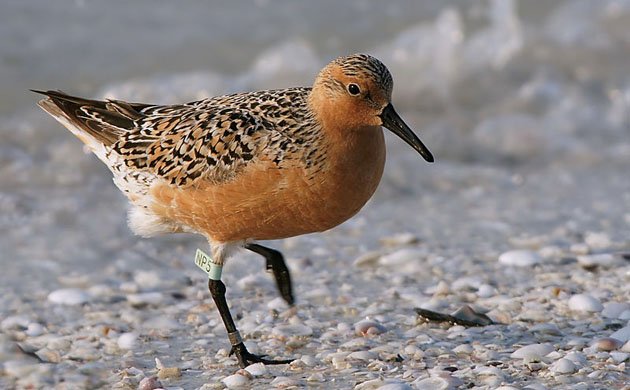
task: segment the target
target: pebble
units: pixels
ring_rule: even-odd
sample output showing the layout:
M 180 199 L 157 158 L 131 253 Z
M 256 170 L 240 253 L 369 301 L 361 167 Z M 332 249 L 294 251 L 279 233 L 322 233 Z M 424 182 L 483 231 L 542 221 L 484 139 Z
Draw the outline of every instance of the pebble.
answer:
M 59 363 L 61 360 L 61 356 L 58 351 L 55 351 L 50 349 L 46 347 L 45 347 L 34 353 L 44 362 L 55 363 Z
M 589 232 L 584 236 L 584 241 L 590 248 L 597 249 L 605 249 L 610 247 L 611 243 L 610 237 L 606 233 L 600 232 Z
M 128 350 L 133 349 L 136 344 L 138 338 L 138 334 L 133 332 L 129 332 L 121 334 L 118 338 L 117 343 L 117 344 L 119 348 Z
M 20 315 L 12 315 L 14 316 L 9 316 L 4 319 L 0 324 L 0 328 L 4 331 L 21 330 L 27 329 L 32 320 L 29 317 Z
M 528 267 L 533 265 L 538 264 L 542 261 L 542 257 L 535 252 L 527 250 L 513 250 L 502 253 L 499 257 L 499 262 L 505 265 L 519 267 Z
M 145 292 L 147 293 L 127 294 L 127 300 L 132 306 L 139 307 L 147 305 L 159 305 L 164 299 L 164 295 L 160 292 Z
M 609 302 L 605 304 L 601 314 L 604 318 L 618 319 L 626 310 L 630 310 L 630 303 L 623 302 Z
M 599 254 L 581 255 L 577 256 L 577 260 L 580 265 L 585 268 L 596 267 L 600 266 L 605 268 L 613 266 L 621 261 L 617 257 L 612 254 L 605 253 L 607 254 Z
M 298 388 L 300 384 L 295 379 L 283 376 L 278 376 L 272 380 L 270 384 L 274 387 L 277 388 L 283 389 L 288 388 Z
M 41 324 L 37 323 L 29 323 L 27 328 L 25 332 L 26 335 L 30 337 L 35 337 L 40 336 L 45 333 L 45 329 Z
M 412 390 L 412 388 L 409 384 L 400 382 L 397 382 L 393 383 L 387 383 L 377 388 L 379 390 Z
M 11 360 L 9 361 L 5 361 L 2 366 L 4 375 L 15 378 L 25 377 L 38 370 L 38 365 L 39 364 L 23 360 Z
M 623 341 L 612 337 L 605 337 L 594 340 L 593 347 L 600 351 L 612 351 L 617 349 L 623 346 Z
M 90 298 L 89 294 L 83 290 L 75 288 L 66 288 L 62 289 L 59 289 L 52 292 L 48 295 L 48 300 L 53 303 L 57 304 L 68 305 L 80 305 L 89 302 Z
M 554 336 L 561 336 L 562 334 L 561 330 L 559 329 L 558 325 L 557 325 L 553 323 L 541 323 L 533 325 L 529 330 L 530 332 L 540 334 L 544 334 Z
M 481 285 L 480 285 L 476 293 L 478 297 L 483 298 L 488 298 L 496 295 L 497 293 L 497 289 L 492 286 L 487 284 L 483 284 Z
M 620 329 L 619 329 L 610 335 L 611 338 L 614 338 L 621 341 L 622 342 L 628 342 L 630 339 L 630 325 L 628 325 L 624 327 Z
M 134 281 L 137 285 L 142 287 L 144 289 L 154 289 L 160 287 L 163 283 L 163 278 L 158 272 L 151 270 L 150 271 L 144 270 L 138 270 L 134 275 Z
M 138 386 L 138 390 L 151 390 L 158 389 L 163 387 L 161 383 L 158 379 L 157 377 L 153 376 L 151 377 L 146 377 L 141 380 Z
M 373 360 L 379 358 L 377 357 L 379 356 L 372 352 L 368 351 L 358 351 L 350 353 L 347 357 L 348 359 L 352 359 L 356 360 L 367 361 Z
M 391 236 L 383 237 L 379 240 L 383 245 L 391 246 L 395 246 L 413 244 L 419 241 L 418 237 L 412 233 L 408 232 L 402 232 L 404 233 L 399 233 Z
M 616 363 L 622 363 L 626 361 L 630 356 L 630 354 L 629 353 L 613 351 L 609 353 L 611 357 Z
M 354 390 L 372 390 L 377 389 L 385 384 L 384 380 L 380 378 L 378 378 L 374 379 L 368 380 L 358 384 L 354 387 Z
M 309 336 L 313 334 L 313 329 L 305 325 L 297 324 L 289 324 L 285 325 L 279 325 L 273 328 L 272 333 L 273 335 L 283 337 L 288 337 L 293 336 L 302 337 Z
M 418 249 L 406 248 L 401 249 L 381 257 L 379 262 L 381 265 L 392 266 L 398 266 L 421 261 L 426 257 L 427 253 Z
M 369 267 L 376 266 L 381 256 L 381 253 L 377 251 L 371 251 L 363 253 L 356 258 L 353 262 L 353 267 Z
M 587 358 L 585 354 L 581 352 L 575 351 L 570 351 L 565 357 L 565 359 L 571 360 L 571 361 L 580 366 L 582 366 L 587 362 Z
M 569 309 L 574 311 L 589 312 L 598 312 L 602 311 L 604 307 L 598 299 L 590 295 L 586 294 L 577 294 L 570 297 L 568 303 Z
M 435 377 L 431 377 L 419 380 L 414 382 L 414 386 L 416 390 L 444 390 L 449 389 L 449 382 L 443 378 Z
M 285 300 L 284 299 L 280 297 L 276 297 L 276 298 L 270 300 L 266 305 L 268 309 L 273 310 L 277 310 L 275 311 L 281 312 L 285 310 L 289 307 Z
M 313 356 L 307 355 L 303 355 L 300 359 L 305 365 L 309 367 L 313 367 L 317 365 L 317 361 Z
M 630 341 L 627 341 L 623 346 L 621 349 L 622 352 L 625 352 L 630 353 Z
M 467 344 L 461 344 L 454 348 L 453 351 L 454 352 L 458 354 L 469 354 L 473 352 L 473 348 L 471 345 Z
M 552 364 L 550 368 L 551 372 L 559 374 L 570 374 L 576 372 L 577 368 L 574 362 L 570 360 L 565 358 L 561 358 Z
M 253 376 L 260 376 L 265 375 L 268 371 L 266 366 L 262 363 L 256 363 L 248 366 L 244 369 L 248 372 Z
M 155 358 L 156 366 L 158 370 L 158 375 L 157 375 L 159 379 L 168 379 L 181 377 L 181 369 L 178 367 L 167 367 L 163 365 L 159 358 Z
M 386 328 L 378 322 L 369 319 L 365 319 L 354 324 L 355 333 L 362 336 L 371 335 L 377 335 L 385 332 Z
M 242 374 L 238 372 L 237 373 L 226 377 L 221 380 L 225 386 L 229 389 L 234 389 L 243 388 L 249 385 L 251 380 L 249 376 Z
M 316 372 L 306 378 L 306 381 L 309 382 L 323 382 L 327 379 L 325 377 L 322 373 Z
M 555 350 L 555 348 L 551 344 L 545 343 L 540 344 L 533 344 L 522 347 L 513 352 L 510 356 L 515 359 L 532 360 L 539 360 L 546 355 Z

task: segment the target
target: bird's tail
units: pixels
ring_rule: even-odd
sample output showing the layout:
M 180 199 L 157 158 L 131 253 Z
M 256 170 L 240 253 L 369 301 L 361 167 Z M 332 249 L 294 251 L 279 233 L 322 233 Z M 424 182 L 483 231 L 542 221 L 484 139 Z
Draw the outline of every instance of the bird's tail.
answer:
M 95 153 L 104 146 L 111 146 L 125 133 L 135 128 L 135 121 L 143 116 L 139 111 L 148 105 L 130 103 L 114 100 L 103 101 L 86 99 L 69 95 L 59 91 L 47 91 L 31 90 L 47 97 L 38 102 L 39 106 L 62 124 L 90 148 Z

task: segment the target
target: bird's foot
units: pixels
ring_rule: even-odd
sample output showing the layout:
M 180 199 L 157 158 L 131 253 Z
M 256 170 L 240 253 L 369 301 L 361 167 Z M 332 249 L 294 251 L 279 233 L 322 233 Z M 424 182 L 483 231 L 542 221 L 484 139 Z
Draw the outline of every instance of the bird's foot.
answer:
M 239 366 L 243 368 L 255 363 L 262 363 L 266 365 L 270 365 L 287 364 L 291 363 L 295 359 L 277 360 L 265 359 L 264 356 L 266 355 L 260 355 L 251 354 L 247 349 L 243 343 L 241 343 L 234 345 L 231 350 L 229 355 L 235 354 L 238 360 Z
M 266 267 L 267 271 L 273 272 L 274 277 L 276 281 L 277 286 L 281 296 L 290 306 L 294 304 L 294 299 L 292 291 L 292 285 L 289 271 L 282 257 L 280 262 L 272 261 L 267 261 Z

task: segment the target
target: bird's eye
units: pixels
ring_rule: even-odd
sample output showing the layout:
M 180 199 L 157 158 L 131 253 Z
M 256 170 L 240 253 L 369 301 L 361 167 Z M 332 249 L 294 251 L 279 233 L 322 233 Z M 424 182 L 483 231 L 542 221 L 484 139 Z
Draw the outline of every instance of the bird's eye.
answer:
M 351 95 L 355 96 L 360 94 L 360 89 L 358 85 L 354 83 L 350 83 L 347 87 L 348 93 Z

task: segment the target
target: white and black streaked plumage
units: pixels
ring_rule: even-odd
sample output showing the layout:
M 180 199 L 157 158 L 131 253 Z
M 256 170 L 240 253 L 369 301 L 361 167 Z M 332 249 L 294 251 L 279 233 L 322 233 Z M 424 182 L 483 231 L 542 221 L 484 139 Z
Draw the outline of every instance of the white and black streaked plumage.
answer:
M 391 104 L 393 81 L 388 69 L 376 58 L 363 53 L 335 59 L 320 72 L 311 88 L 302 87 L 235 94 L 168 106 L 133 103 L 115 100 L 99 101 L 80 98 L 55 91 L 39 92 L 47 96 L 39 104 L 87 145 L 112 171 L 116 185 L 130 200 L 129 226 L 137 233 L 146 236 L 168 232 L 192 232 L 204 235 L 210 243 L 213 260 L 222 265 L 233 249 L 243 246 L 266 257 L 285 300 L 293 303 L 288 272 L 280 253 L 253 243 L 257 240 L 278 239 L 330 229 L 356 214 L 373 194 L 381 178 L 385 160 L 385 145 L 381 126 L 387 127 L 413 147 L 428 161 L 433 161 L 431 154 L 396 113 Z M 235 347 L 241 366 L 256 361 L 243 347 Z M 219 307 L 229 333 L 233 327 L 226 307 Z M 213 291 L 215 299 L 222 293 Z

